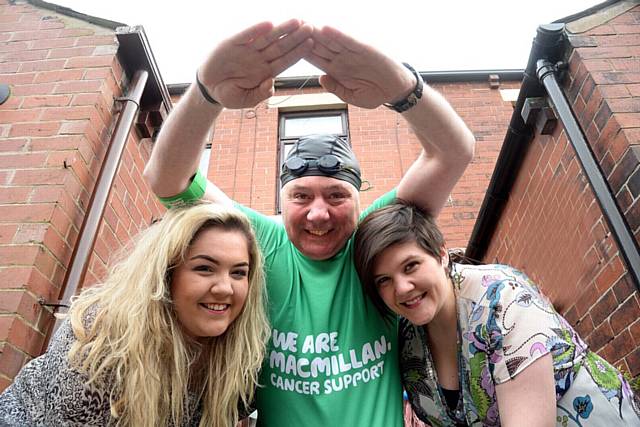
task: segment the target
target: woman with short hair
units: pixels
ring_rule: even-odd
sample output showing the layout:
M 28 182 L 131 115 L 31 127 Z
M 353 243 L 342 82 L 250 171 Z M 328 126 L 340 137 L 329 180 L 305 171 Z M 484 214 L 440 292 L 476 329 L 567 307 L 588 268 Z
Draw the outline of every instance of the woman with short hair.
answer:
M 629 385 L 615 368 L 590 350 L 566 321 L 540 293 L 535 285 L 522 273 L 506 265 L 463 265 L 450 262 L 442 234 L 432 219 L 414 206 L 400 202 L 375 211 L 365 218 L 357 230 L 354 241 L 355 264 L 365 291 L 383 316 L 401 315 L 399 346 L 402 380 L 413 409 L 421 420 L 435 426 L 626 426 L 640 426 L 638 407 Z

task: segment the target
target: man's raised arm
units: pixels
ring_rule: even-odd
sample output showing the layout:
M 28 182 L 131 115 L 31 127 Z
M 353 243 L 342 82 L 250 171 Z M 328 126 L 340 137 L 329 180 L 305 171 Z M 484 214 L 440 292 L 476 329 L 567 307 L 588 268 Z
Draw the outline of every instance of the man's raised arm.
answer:
M 291 20 L 274 27 L 269 21 L 257 24 L 220 43 L 198 69 L 197 76 L 202 85 L 192 84 L 165 122 L 156 141 L 144 174 L 155 194 L 160 197 L 173 197 L 186 190 L 190 185 L 210 130 L 223 108 L 250 108 L 272 95 L 275 77 L 307 54 L 313 43 L 310 38 L 312 27 L 297 20 Z M 229 203 L 230 199 L 213 184 L 208 182 L 204 198 L 219 203 Z
M 399 183 L 397 197 L 415 203 L 435 217 L 443 207 L 451 191 L 472 158 L 475 141 L 473 134 L 445 99 L 433 89 L 424 84 L 422 95 L 412 107 L 401 113 L 413 129 L 424 150 Z M 320 30 L 314 30 L 314 47 L 305 59 L 327 73 L 319 79 L 324 88 L 348 103 L 365 108 L 375 108 L 383 104 L 400 104 L 415 91 L 417 80 L 412 71 L 373 48 L 329 27 L 325 27 Z

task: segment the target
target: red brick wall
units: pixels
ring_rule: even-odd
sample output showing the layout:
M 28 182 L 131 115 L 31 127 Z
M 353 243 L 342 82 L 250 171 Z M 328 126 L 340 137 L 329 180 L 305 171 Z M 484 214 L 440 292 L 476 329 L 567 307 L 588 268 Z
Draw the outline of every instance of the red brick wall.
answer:
M 640 294 L 630 278 L 618 249 L 574 152 L 560 124 L 552 136 L 536 136 L 528 151 L 496 233 L 490 245 L 486 259 L 512 264 L 526 271 L 541 287 L 592 348 L 607 359 L 636 376 L 640 375 Z M 637 240 L 640 234 L 640 8 L 640 6 L 584 33 L 572 35 L 569 76 L 564 86 L 569 100 L 618 202 Z
M 126 80 L 115 56 L 117 43 L 111 31 L 25 4 L 11 5 L 5 0 L 0 0 L 0 82 L 10 84 L 13 95 L 0 108 L 0 391 L 4 389 L 26 361 L 40 354 L 52 317 L 49 310 L 40 305 L 40 301 L 57 302 L 72 252 L 115 120 L 114 97 L 119 96 Z M 160 207 L 142 179 L 141 172 L 148 155 L 148 145 L 132 134 L 129 139 L 91 261 L 86 283 L 96 283 L 103 275 L 109 256 L 140 229 L 148 225 L 153 216 L 160 216 Z
M 278 126 L 278 110 L 263 103 L 250 110 L 223 112 L 216 125 L 209 168 L 209 178 L 234 199 L 266 214 L 274 214 L 276 205 Z M 462 247 L 466 245 L 495 163 L 512 111 L 511 104 L 502 100 L 498 90 L 489 88 L 488 83 L 459 82 L 432 85 L 445 96 L 471 128 L 477 139 L 475 159 L 453 192 L 451 199 L 440 216 L 439 220 L 450 247 Z M 348 118 L 351 141 L 362 167 L 363 178 L 372 184 L 372 190 L 362 193 L 362 208 L 366 207 L 376 198 L 394 187 L 421 150 L 417 140 L 400 115 L 383 107 L 372 111 L 348 105 Z M 323 92 L 319 87 L 301 90 L 279 90 L 277 95 Z M 502 83 L 501 88 L 519 88 L 519 82 Z

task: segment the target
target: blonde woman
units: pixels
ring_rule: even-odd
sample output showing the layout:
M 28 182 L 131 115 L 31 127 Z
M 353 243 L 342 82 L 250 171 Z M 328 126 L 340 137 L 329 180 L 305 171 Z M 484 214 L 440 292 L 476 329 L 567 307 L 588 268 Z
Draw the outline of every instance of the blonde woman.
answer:
M 0 425 L 48 425 L 197 426 L 234 426 L 251 402 L 269 331 L 264 309 L 262 260 L 250 224 L 244 215 L 235 210 L 209 204 L 169 211 L 162 220 L 143 232 L 130 253 L 125 254 L 110 272 L 104 284 L 84 291 L 73 303 L 68 317 L 56 334 L 48 351 L 25 366 L 13 383 L 0 397 Z

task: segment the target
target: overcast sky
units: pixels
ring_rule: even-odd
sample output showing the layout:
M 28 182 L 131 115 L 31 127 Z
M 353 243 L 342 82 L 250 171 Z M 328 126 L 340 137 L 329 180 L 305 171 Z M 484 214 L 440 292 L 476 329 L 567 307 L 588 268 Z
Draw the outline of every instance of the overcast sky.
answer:
M 528 2 L 513 0 L 480 1 L 476 0 L 443 1 L 385 0 L 327 0 L 311 2 L 302 0 L 213 0 L 207 1 L 185 0 L 175 1 L 143 0 L 51 0 L 56 3 L 80 12 L 132 25 L 143 25 L 166 84 L 190 82 L 196 68 L 210 49 L 220 40 L 256 22 L 268 20 L 278 23 L 293 17 L 303 19 L 315 25 L 330 25 L 379 48 L 401 61 L 409 62 L 420 71 L 503 69 L 521 69 L 525 67 L 532 41 L 538 26 L 581 11 L 602 2 L 602 0 L 539 0 Z M 290 76 L 318 74 L 317 70 L 302 60 L 283 74 Z

